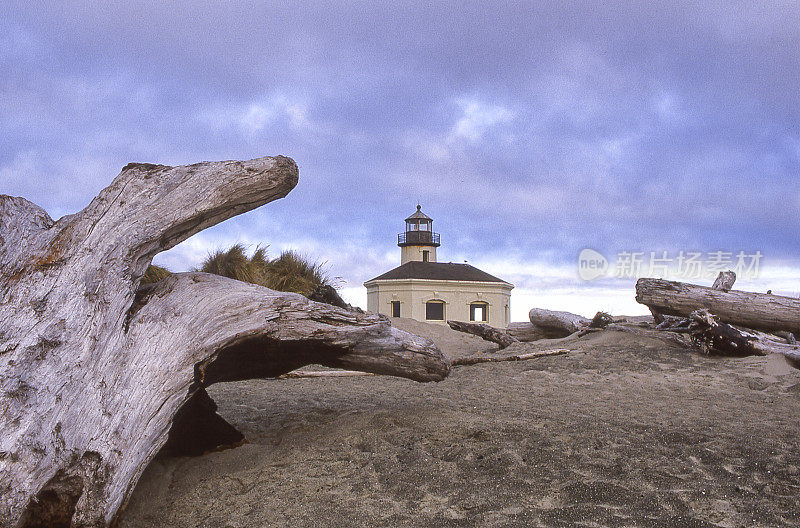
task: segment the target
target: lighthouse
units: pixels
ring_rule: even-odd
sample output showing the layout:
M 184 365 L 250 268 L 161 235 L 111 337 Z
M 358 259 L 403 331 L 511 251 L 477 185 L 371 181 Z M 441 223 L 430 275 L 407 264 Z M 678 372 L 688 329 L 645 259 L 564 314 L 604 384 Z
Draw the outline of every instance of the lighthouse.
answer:
M 421 207 L 418 203 L 416 212 L 405 219 L 406 228 L 404 233 L 398 234 L 398 245 L 401 249 L 401 265 L 411 261 L 424 262 L 436 262 L 436 248 L 440 246 L 440 235 L 432 231 L 432 226 L 433 220 L 421 211 Z
M 514 285 L 465 263 L 437 262 L 437 249 L 440 245 L 440 235 L 433 231 L 433 220 L 423 212 L 419 203 L 415 212 L 405 220 L 405 231 L 397 235 L 397 244 L 401 249 L 401 265 L 366 282 L 368 311 L 379 313 L 392 317 L 412 318 L 419 321 L 444 324 L 446 320 L 482 322 L 505 329 L 510 319 L 510 294 Z

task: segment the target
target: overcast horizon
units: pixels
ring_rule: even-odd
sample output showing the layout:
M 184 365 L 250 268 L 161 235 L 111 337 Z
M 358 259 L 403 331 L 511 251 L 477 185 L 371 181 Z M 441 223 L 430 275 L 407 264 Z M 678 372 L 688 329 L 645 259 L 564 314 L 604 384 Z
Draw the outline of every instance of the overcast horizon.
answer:
M 291 248 L 326 265 L 348 301 L 366 307 L 364 281 L 400 265 L 396 235 L 419 202 L 442 238 L 438 261 L 467 262 L 512 283 L 512 320 L 523 320 L 531 307 L 571 310 L 588 316 L 603 308 L 617 314 L 647 313 L 633 300 L 635 277 L 650 274 L 709 285 L 717 269 L 740 267 L 737 288 L 800 296 L 800 170 L 800 10 L 793 2 L 677 2 L 547 2 L 527 3 L 253 2 L 30 2 L 23 5 L 0 0 L 3 16 L 0 23 L 0 121 L 0 193 L 24 197 L 45 208 L 53 218 L 79 211 L 131 161 L 179 165 L 209 160 L 245 159 L 278 154 L 294 158 L 300 169 L 300 184 L 286 197 L 204 231 L 154 260 L 176 272 L 196 267 L 209 252 L 236 243 L 268 245 L 270 256 Z M 579 275 L 578 256 L 587 248 L 607 259 L 605 274 L 585 281 Z M 703 269 L 685 266 L 691 254 Z

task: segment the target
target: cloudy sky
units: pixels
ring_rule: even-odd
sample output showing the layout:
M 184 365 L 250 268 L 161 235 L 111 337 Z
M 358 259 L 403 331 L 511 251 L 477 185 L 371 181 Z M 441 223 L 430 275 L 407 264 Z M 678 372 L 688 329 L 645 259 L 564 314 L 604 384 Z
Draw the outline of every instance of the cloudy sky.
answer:
M 419 201 L 442 236 L 439 261 L 468 262 L 514 283 L 511 318 L 521 321 L 532 305 L 590 313 L 600 309 L 632 313 L 639 308 L 633 300 L 634 276 L 652 274 L 689 279 L 682 258 L 692 255 L 705 266 L 695 282 L 708 283 L 716 267 L 748 263 L 739 287 L 800 295 L 800 7 L 793 1 L 663 2 L 332 2 L 180 2 L 32 1 L 23 3 L 0 0 L 0 193 L 23 196 L 43 206 L 54 218 L 79 210 L 130 161 L 172 164 L 284 154 L 298 161 L 301 182 L 288 197 L 199 234 L 155 260 L 177 271 L 196 266 L 209 251 L 236 242 L 268 244 L 273 255 L 290 247 L 326 264 L 350 301 L 366 305 L 362 282 L 400 264 L 396 236 Z M 588 247 L 607 258 L 607 273 L 589 282 L 578 277 L 578 255 Z M 652 269 L 654 254 L 671 266 Z

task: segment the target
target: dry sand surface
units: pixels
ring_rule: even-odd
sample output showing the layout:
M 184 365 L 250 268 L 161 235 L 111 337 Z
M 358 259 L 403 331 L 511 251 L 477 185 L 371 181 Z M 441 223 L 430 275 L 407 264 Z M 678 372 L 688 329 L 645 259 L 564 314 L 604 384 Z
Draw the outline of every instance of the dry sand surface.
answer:
M 800 526 L 800 454 L 799 450 L 800 374 L 781 357 L 715 358 L 672 346 L 654 337 L 609 330 L 566 341 L 570 354 L 527 361 L 459 367 L 442 383 L 422 384 L 385 376 L 251 381 L 214 386 L 209 392 L 219 405 L 221 414 L 248 436 L 250 445 L 193 458 L 157 458 L 145 472 L 120 522 L 120 527 L 246 527 L 269 526 L 316 527 L 478 526 L 741 527 Z M 496 350 L 496 346 L 469 335 L 409 320 L 394 320 L 398 326 L 432 338 L 450 358 Z M 530 348 L 552 348 L 546 341 Z

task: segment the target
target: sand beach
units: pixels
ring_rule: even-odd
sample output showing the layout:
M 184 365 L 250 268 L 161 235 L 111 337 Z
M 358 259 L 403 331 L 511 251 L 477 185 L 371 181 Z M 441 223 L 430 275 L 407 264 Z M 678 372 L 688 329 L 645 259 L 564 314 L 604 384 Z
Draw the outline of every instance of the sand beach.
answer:
M 158 458 L 147 468 L 119 522 L 119 528 L 292 526 L 297 527 L 371 526 L 488 527 L 771 527 L 800 525 L 800 455 L 799 451 L 800 373 L 779 356 L 736 358 L 711 357 L 672 345 L 631 323 L 633 333 L 610 330 L 558 342 L 570 354 L 527 361 L 458 367 L 441 383 L 422 384 L 384 376 L 249 381 L 216 385 L 209 390 L 224 417 L 248 436 L 248 445 L 198 457 Z M 449 358 L 496 352 L 496 345 L 445 327 L 394 318 L 394 325 L 432 339 Z M 531 350 L 553 348 L 551 341 L 526 344 Z

